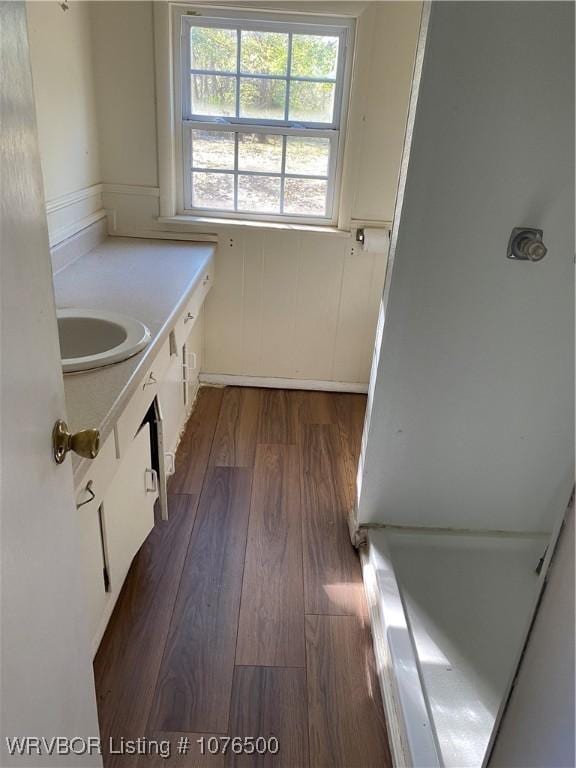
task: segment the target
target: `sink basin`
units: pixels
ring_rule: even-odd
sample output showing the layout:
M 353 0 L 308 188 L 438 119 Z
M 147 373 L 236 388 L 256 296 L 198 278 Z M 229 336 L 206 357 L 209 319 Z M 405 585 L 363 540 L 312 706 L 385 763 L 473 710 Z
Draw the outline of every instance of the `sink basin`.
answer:
M 130 317 L 111 312 L 81 309 L 57 309 L 57 315 L 63 373 L 82 371 L 108 365 L 122 361 L 140 352 L 149 343 L 151 336 L 150 331 L 143 323 Z

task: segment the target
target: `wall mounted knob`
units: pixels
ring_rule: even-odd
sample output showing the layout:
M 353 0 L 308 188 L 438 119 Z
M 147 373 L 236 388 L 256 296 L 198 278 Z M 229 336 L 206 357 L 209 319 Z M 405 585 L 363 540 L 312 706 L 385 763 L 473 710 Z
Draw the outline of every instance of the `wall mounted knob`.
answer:
M 508 243 L 507 258 L 518 260 L 541 261 L 546 255 L 548 250 L 543 241 L 543 231 L 539 229 L 523 227 L 518 227 L 513 229 Z
M 71 450 L 81 457 L 93 459 L 98 455 L 100 444 L 100 434 L 99 430 L 93 429 L 85 429 L 73 434 L 70 433 L 67 424 L 62 420 L 58 420 L 54 426 L 52 435 L 53 453 L 56 463 L 61 464 L 64 460 L 67 453 Z

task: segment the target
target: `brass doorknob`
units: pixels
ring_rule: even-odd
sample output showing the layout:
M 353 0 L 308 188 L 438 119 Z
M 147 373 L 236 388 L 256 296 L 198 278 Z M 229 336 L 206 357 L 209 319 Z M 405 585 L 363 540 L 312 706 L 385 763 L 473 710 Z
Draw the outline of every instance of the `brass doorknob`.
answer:
M 55 425 L 52 433 L 53 453 L 56 463 L 61 464 L 64 460 L 67 453 L 71 450 L 80 456 L 86 458 L 93 459 L 98 455 L 100 444 L 100 434 L 99 430 L 93 429 L 85 429 L 73 434 L 70 433 L 67 424 L 62 420 L 58 420 Z

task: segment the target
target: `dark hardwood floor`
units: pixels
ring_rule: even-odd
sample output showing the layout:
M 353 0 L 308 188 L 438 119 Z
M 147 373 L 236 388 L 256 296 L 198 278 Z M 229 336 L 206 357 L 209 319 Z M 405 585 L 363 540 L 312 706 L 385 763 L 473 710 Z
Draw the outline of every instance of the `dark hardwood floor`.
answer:
M 353 499 L 365 404 L 361 395 L 227 387 L 202 389 L 177 454 L 176 473 L 169 481 L 169 522 L 159 521 L 134 560 L 94 662 L 105 768 L 264 766 L 292 768 L 387 768 L 391 765 L 358 558 L 349 541 L 346 516 Z M 272 737 L 278 738 L 278 754 L 235 754 L 229 744 L 226 754 L 203 754 L 199 738 L 213 749 L 227 737 Z M 169 740 L 172 756 L 121 753 L 121 740 Z M 189 747 L 178 755 L 179 742 Z M 106 749 L 111 737 L 115 750 Z

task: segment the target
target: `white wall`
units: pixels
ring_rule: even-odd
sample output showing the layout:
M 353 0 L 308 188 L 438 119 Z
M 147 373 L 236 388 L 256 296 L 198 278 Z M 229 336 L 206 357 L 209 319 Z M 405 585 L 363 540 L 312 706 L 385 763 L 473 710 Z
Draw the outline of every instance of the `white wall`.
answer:
M 215 224 L 171 227 L 157 222 L 159 211 L 154 75 L 154 32 L 152 2 L 98 2 L 92 4 L 93 39 L 105 206 L 110 211 L 111 233 L 147 236 L 173 230 L 181 233 L 208 232 L 219 235 L 222 244 L 217 257 L 217 283 L 208 297 L 206 331 L 206 373 L 294 378 L 367 384 L 378 307 L 388 254 L 362 254 L 351 235 L 298 233 L 269 228 L 241 228 Z M 421 3 L 341 3 L 285 4 L 288 8 L 359 14 L 356 78 L 353 88 L 345 166 L 347 180 L 343 214 L 348 228 L 352 219 L 377 221 L 386 226 L 392 220 L 421 9 Z
M 549 531 L 565 508 L 573 481 L 573 356 L 574 68 L 574 10 L 572 4 L 540 2 L 530 3 L 433 3 L 401 219 L 391 252 L 392 268 L 385 295 L 383 334 L 373 384 L 374 392 L 360 483 L 358 522 L 464 528 Z M 506 259 L 506 245 L 513 226 L 541 226 L 550 254 L 539 264 Z
M 574 610 L 575 549 L 574 532 L 574 509 L 572 505 L 548 577 L 548 583 L 520 666 L 516 683 L 502 721 L 489 764 L 490 768 L 572 768 L 576 764 L 574 734 L 575 707 Z
M 97 114 L 92 65 L 90 14 L 89 3 L 71 1 L 69 10 L 63 11 L 57 2 L 27 2 L 28 28 L 40 148 L 51 245 L 54 245 L 103 216 L 100 183 L 101 179 L 96 121 Z
M 372 3 L 363 14 L 369 56 L 364 57 L 368 71 L 363 79 L 363 96 L 359 106 L 360 128 L 352 138 L 358 147 L 352 207 L 352 216 L 357 220 L 381 220 L 392 221 L 406 124 L 406 116 L 410 91 L 421 9 L 421 4 L 412 2 Z
M 207 303 L 206 326 L 206 359 L 202 368 L 205 373 L 287 378 L 359 384 L 361 390 L 369 378 L 372 340 L 374 335 L 386 261 L 381 254 L 365 253 L 346 236 L 289 232 L 234 230 L 222 236 L 218 253 L 216 283 Z
M 94 68 L 98 109 L 98 126 L 101 149 L 102 180 L 106 183 L 157 187 L 158 183 L 155 108 L 153 23 L 152 2 L 103 2 L 90 3 L 93 30 Z

